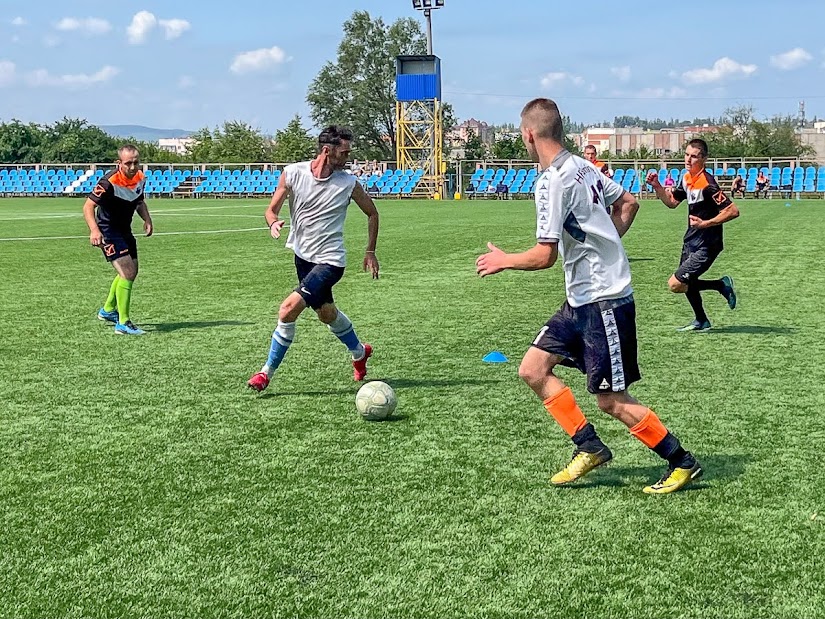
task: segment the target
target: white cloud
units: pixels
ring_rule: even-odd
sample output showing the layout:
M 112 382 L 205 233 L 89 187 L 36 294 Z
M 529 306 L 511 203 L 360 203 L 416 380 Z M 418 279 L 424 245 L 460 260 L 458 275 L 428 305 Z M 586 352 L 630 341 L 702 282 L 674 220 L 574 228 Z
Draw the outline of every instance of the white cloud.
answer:
M 55 27 L 59 30 L 64 31 L 80 31 L 89 34 L 104 34 L 110 31 L 112 27 L 110 23 L 104 19 L 97 18 L 93 17 L 83 18 L 65 17 L 58 22 Z
M 270 48 L 266 48 L 240 53 L 234 59 L 231 65 L 230 70 L 235 73 L 240 74 L 254 72 L 264 70 L 283 63 L 287 60 L 286 53 L 280 48 L 276 46 Z
M 127 30 L 128 41 L 132 44 L 140 44 L 146 41 L 151 31 L 158 27 L 163 28 L 166 40 L 172 40 L 179 37 L 191 28 L 191 24 L 186 20 L 177 18 L 165 19 L 158 19 L 153 13 L 144 10 L 135 14 Z
M 814 58 L 811 54 L 802 48 L 798 47 L 777 55 L 770 56 L 770 64 L 775 67 L 781 70 L 790 70 L 798 68 L 802 66 Z
M 61 43 L 61 38 L 51 35 L 46 35 L 43 39 L 43 43 L 46 47 L 51 48 L 55 47 Z
M 11 24 L 15 26 L 22 26 L 27 24 L 27 21 L 23 18 L 19 16 L 17 17 L 16 17 L 11 20 Z
M 757 71 L 757 65 L 751 64 L 741 64 L 726 56 L 715 61 L 711 68 L 699 68 L 690 70 L 682 73 L 682 77 L 688 84 L 699 84 L 716 82 L 721 81 L 728 77 L 737 76 L 749 77 Z
M 43 68 L 32 72 L 26 78 L 28 83 L 32 86 L 42 86 L 57 87 L 78 88 L 87 87 L 93 84 L 109 81 L 121 72 L 119 69 L 108 65 L 93 74 L 75 74 L 53 75 Z
M 182 19 L 178 19 L 173 19 L 165 20 L 163 19 L 159 20 L 159 25 L 164 29 L 166 40 L 172 40 L 178 38 L 185 32 L 191 28 L 191 24 L 187 21 Z
M 15 80 L 16 66 L 12 61 L 0 60 L 0 87 L 11 84 Z
M 139 44 L 145 41 L 150 31 L 156 27 L 157 23 L 156 17 L 151 13 L 147 11 L 140 11 L 134 15 L 130 24 L 127 29 L 127 37 L 130 44 Z
M 611 74 L 618 78 L 620 81 L 625 82 L 629 81 L 631 77 L 631 68 L 628 66 L 621 66 L 619 67 L 612 67 L 610 70 Z
M 183 89 L 187 89 L 192 87 L 196 84 L 193 78 L 187 75 L 182 75 L 178 80 L 178 88 Z
M 547 73 L 541 77 L 540 82 L 541 87 L 545 89 L 549 89 L 564 83 L 571 83 L 577 86 L 582 86 L 585 82 L 584 78 L 562 71 L 561 71 Z
M 687 90 L 675 86 L 668 89 L 660 87 L 650 87 L 644 88 L 637 93 L 638 98 L 679 98 L 687 95 Z

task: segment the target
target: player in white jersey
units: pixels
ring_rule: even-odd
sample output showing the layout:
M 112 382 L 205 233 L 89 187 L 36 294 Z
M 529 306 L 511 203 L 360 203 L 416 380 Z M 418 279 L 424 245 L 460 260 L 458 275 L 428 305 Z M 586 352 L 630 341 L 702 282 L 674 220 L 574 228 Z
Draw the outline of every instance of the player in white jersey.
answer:
M 564 150 L 561 115 L 554 101 L 537 98 L 526 105 L 521 115 L 521 134 L 528 152 L 545 169 L 536 182 L 537 244 L 522 253 L 507 253 L 488 242 L 489 252 L 477 258 L 477 272 L 483 277 L 509 269 L 533 271 L 552 267 L 560 254 L 563 260 L 567 301 L 540 331 L 520 364 L 519 375 L 543 401 L 546 410 L 572 438 L 575 446 L 571 463 L 550 479 L 555 486 L 570 483 L 612 459 L 612 454 L 582 413 L 570 389 L 553 372 L 557 364 L 575 367 L 587 375 L 587 390 L 596 395 L 598 408 L 625 424 L 634 436 L 668 462 L 668 469 L 659 481 L 643 489 L 648 494 L 665 494 L 680 489 L 703 473 L 697 461 L 664 426 L 655 413 L 629 395 L 628 386 L 641 378 L 637 360 L 635 313 L 629 264 L 620 239 L 631 226 L 639 207 L 636 199 L 586 161 Z
M 363 264 L 364 270 L 369 270 L 376 280 L 379 275 L 379 265 L 375 254 L 380 218 L 375 205 L 354 176 L 344 171 L 351 149 L 352 134 L 348 129 L 338 126 L 329 126 L 321 132 L 318 142 L 318 154 L 314 160 L 286 166 L 265 215 L 272 237 L 278 239 L 285 221 L 278 217 L 285 200 L 289 196 L 291 224 L 286 246 L 294 251 L 299 284 L 280 306 L 278 325 L 273 333 L 268 359 L 260 371 L 252 376 L 247 385 L 257 392 L 266 389 L 275 371 L 281 363 L 295 335 L 295 322 L 307 306 L 315 310 L 319 318 L 347 347 L 351 354 L 355 381 L 363 380 L 367 372 L 366 362 L 372 354 L 372 347 L 358 339 L 349 318 L 335 306 L 331 288 L 342 278 L 346 265 L 343 232 L 347 209 L 352 199 L 368 217 L 368 241 Z

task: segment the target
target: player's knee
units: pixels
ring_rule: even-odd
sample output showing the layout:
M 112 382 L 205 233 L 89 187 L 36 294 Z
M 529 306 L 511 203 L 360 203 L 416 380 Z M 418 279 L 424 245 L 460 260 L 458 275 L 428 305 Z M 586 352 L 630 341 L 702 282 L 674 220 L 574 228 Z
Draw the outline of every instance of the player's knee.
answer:
M 611 393 L 609 394 L 597 394 L 597 405 L 600 410 L 609 415 L 616 416 L 620 411 L 621 403 L 615 395 Z
M 303 308 L 299 300 L 295 299 L 291 296 L 284 300 L 279 309 L 279 320 L 286 322 L 294 322 L 300 314 Z
M 316 310 L 319 320 L 325 324 L 329 324 L 335 321 L 338 316 L 338 310 L 336 306 L 332 304 L 325 304 Z
M 519 377 L 526 383 L 531 386 L 541 383 L 547 377 L 547 373 L 546 369 L 533 363 L 522 361 L 518 370 Z

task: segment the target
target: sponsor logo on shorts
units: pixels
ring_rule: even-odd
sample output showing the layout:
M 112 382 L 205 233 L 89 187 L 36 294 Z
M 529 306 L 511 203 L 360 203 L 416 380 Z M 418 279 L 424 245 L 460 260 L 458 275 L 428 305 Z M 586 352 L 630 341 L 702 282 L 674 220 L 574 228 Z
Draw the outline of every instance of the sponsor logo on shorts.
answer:
M 601 389 L 609 389 L 610 387 L 610 383 L 605 379 L 603 379 L 600 384 L 599 387 Z
M 116 253 L 116 249 L 114 244 L 105 244 L 103 247 L 105 255 L 108 256 L 112 256 Z

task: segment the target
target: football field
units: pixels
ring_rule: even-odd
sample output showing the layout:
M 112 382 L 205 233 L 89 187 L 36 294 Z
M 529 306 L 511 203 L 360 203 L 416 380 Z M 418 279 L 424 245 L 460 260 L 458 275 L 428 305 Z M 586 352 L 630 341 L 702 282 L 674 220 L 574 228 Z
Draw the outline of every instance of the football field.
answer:
M 138 239 L 141 270 L 132 296 L 132 319 L 149 333 L 143 337 L 119 337 L 96 317 L 114 275 L 98 250 L 90 246 L 79 199 L 0 199 L 0 617 L 212 617 L 493 618 L 590 617 L 812 618 L 825 616 L 825 486 L 822 473 L 825 438 L 825 201 L 738 201 L 743 216 L 725 226 L 726 248 L 708 276 L 733 275 L 741 305 L 732 313 L 718 293 L 703 293 L 713 330 L 705 334 L 675 333 L 693 318 L 685 297 L 669 293 L 666 282 L 678 262 L 687 215 L 646 200 L 625 241 L 633 273 L 643 380 L 630 391 L 653 409 L 706 468 L 702 482 L 670 496 L 647 496 L 640 491 L 664 472 L 664 463 L 596 407 L 575 370 L 559 371 L 614 454 L 614 461 L 575 487 L 551 488 L 548 477 L 570 460 L 572 444 L 517 375 L 518 363 L 535 335 L 564 300 L 561 264 L 542 272 L 506 272 L 481 280 L 473 261 L 491 240 L 504 250 L 525 250 L 535 243 L 535 212 L 530 201 L 380 201 L 379 281 L 361 271 L 367 219 L 353 204 L 345 228 L 350 267 L 334 293 L 361 338 L 375 346 L 369 376 L 394 386 L 400 405 L 390 422 L 364 422 L 354 408 L 356 389 L 346 349 L 310 311 L 299 318 L 295 342 L 266 393 L 249 392 L 244 383 L 265 361 L 279 303 L 296 284 L 292 253 L 269 237 L 262 215 L 267 200 L 151 200 L 156 236 Z M 510 357 L 507 364 L 485 365 L 481 357 L 496 349 Z

